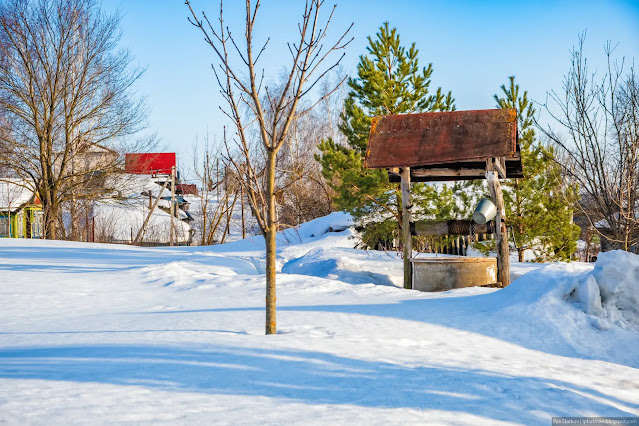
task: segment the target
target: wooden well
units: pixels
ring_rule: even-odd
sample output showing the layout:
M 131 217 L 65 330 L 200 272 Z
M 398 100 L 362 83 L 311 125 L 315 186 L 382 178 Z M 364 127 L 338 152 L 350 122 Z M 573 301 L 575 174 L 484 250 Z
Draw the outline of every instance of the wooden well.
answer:
M 412 284 L 414 290 L 425 291 L 442 291 L 460 288 L 478 286 L 497 285 L 497 258 L 444 257 L 427 257 L 425 258 L 411 258 L 413 276 Z
M 523 177 L 517 126 L 517 110 L 503 109 L 442 112 L 379 116 L 372 118 L 371 127 L 366 155 L 366 167 L 371 168 L 383 168 L 387 170 L 390 182 L 401 182 L 402 212 L 401 237 L 404 257 L 404 288 L 418 288 L 413 286 L 412 237 L 418 227 L 412 221 L 411 182 L 448 181 L 478 179 L 486 179 L 492 200 L 497 209 L 495 220 L 495 235 L 497 254 L 497 279 L 487 285 L 496 282 L 502 287 L 510 284 L 510 264 L 505 211 L 500 179 Z M 425 235 L 443 235 L 440 229 L 451 224 L 434 224 L 433 231 Z M 455 276 L 455 269 L 463 269 L 460 265 L 449 269 L 451 276 Z M 426 224 L 420 228 L 429 228 Z

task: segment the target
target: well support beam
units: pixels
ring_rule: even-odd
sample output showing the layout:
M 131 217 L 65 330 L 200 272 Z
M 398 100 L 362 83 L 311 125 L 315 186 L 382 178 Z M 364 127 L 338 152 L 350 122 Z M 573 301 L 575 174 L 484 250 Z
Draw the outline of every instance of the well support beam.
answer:
M 401 185 L 402 207 L 402 239 L 404 263 L 404 288 L 409 289 L 413 289 L 412 280 L 412 265 L 411 261 L 412 255 L 411 214 L 412 205 L 410 187 L 411 183 L 410 170 L 409 166 L 401 169 Z
M 510 284 L 510 260 L 508 244 L 508 237 L 505 225 L 505 210 L 502 190 L 497 171 L 491 169 L 493 167 L 487 167 L 486 176 L 492 200 L 497 208 L 495 220 L 495 235 L 497 255 L 498 281 L 503 288 Z

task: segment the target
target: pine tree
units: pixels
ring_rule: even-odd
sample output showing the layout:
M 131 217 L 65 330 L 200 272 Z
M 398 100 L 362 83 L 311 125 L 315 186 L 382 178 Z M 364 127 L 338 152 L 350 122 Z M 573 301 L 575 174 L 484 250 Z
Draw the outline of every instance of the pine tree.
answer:
M 579 227 L 572 222 L 572 207 L 576 193 L 575 188 L 563 183 L 559 166 L 555 160 L 554 150 L 538 142 L 533 125 L 534 109 L 525 90 L 520 97 L 520 87 L 515 82 L 515 76 L 510 76 L 508 86 L 501 85 L 503 96 L 493 95 L 498 108 L 516 108 L 518 112 L 518 127 L 524 178 L 505 180 L 503 187 L 507 222 L 512 228 L 520 262 L 524 260 L 524 252 L 528 249 L 534 249 L 538 261 L 557 260 L 568 260 L 576 250 L 576 243 L 579 233 Z
M 401 223 L 401 195 L 397 184 L 389 184 L 386 170 L 373 170 L 364 168 L 364 157 L 367 146 L 372 116 L 454 110 L 454 99 L 449 91 L 445 96 L 440 87 L 431 95 L 430 87 L 433 64 L 420 68 L 418 58 L 419 52 L 414 43 L 407 49 L 401 45 L 397 30 L 385 22 L 374 39 L 369 36 L 368 55 L 361 55 L 357 70 L 357 77 L 348 79 L 350 91 L 345 102 L 340 129 L 347 139 L 347 146 L 341 145 L 330 139 L 323 141 L 318 146 L 322 154 L 316 157 L 323 167 L 323 174 L 336 193 L 335 202 L 337 207 L 349 211 L 358 219 L 369 222 L 364 238 L 369 247 L 375 240 L 392 239 L 391 233 L 397 230 Z M 447 193 L 439 194 L 438 189 L 428 190 L 421 189 L 425 185 L 415 184 L 414 189 L 417 195 L 412 203 L 426 215 L 438 216 L 437 206 L 431 202 L 441 197 L 440 203 L 448 205 L 453 203 L 452 199 L 447 200 Z

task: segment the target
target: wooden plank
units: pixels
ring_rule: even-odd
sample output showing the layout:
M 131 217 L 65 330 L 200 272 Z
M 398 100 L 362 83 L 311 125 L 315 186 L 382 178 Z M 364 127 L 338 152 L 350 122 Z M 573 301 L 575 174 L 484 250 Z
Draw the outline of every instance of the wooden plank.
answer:
M 495 158 L 491 159 L 493 168 L 496 172 L 498 172 L 500 178 L 504 179 L 507 177 L 506 170 L 505 161 L 503 157 L 498 157 L 500 158 Z
M 415 170 L 411 173 L 412 177 L 441 177 L 445 176 L 452 177 L 482 177 L 485 173 L 485 169 L 481 168 L 469 169 L 459 169 L 457 170 L 445 168 L 434 168 L 430 169 L 421 169 Z
M 381 116 L 373 118 L 372 122 L 366 159 L 366 167 L 373 168 L 410 167 L 448 163 L 459 161 L 482 160 L 493 157 L 513 157 L 516 153 L 517 126 L 515 109 L 495 109 L 491 110 L 442 112 Z
M 418 166 L 411 167 L 411 182 L 449 181 L 453 181 L 477 179 L 485 179 L 486 163 L 486 159 L 479 161 L 475 160 L 424 166 Z M 505 167 L 505 171 L 507 178 L 519 178 L 524 177 L 521 161 L 521 157 L 519 151 L 512 157 L 502 157 L 504 161 L 500 163 Z M 399 172 L 399 168 L 389 168 L 388 173 L 390 182 L 400 182 Z
M 465 220 L 451 220 L 447 221 L 443 220 L 423 220 L 413 222 L 411 232 L 413 235 L 430 236 L 461 235 L 470 235 L 471 227 L 471 221 Z M 478 234 L 489 234 L 493 232 L 493 227 L 490 223 L 482 225 L 474 224 L 473 231 Z
M 401 172 L 401 184 L 402 206 L 402 235 L 404 266 L 404 288 L 408 289 L 412 289 L 412 262 L 411 264 L 412 252 L 411 217 L 411 210 L 412 206 L 410 188 L 410 168 L 403 168 Z
M 497 208 L 497 212 L 495 220 L 495 235 L 497 254 L 498 280 L 503 288 L 510 284 L 510 260 L 508 244 L 508 237 L 504 223 L 505 217 L 505 209 L 502 191 L 497 172 L 493 170 L 486 170 L 486 178 L 488 182 L 488 186 L 491 193 L 491 197 Z
M 421 220 L 423 221 L 418 221 L 413 224 L 413 234 L 422 236 L 427 235 L 444 235 L 448 234 L 448 226 L 447 221 L 433 221 Z

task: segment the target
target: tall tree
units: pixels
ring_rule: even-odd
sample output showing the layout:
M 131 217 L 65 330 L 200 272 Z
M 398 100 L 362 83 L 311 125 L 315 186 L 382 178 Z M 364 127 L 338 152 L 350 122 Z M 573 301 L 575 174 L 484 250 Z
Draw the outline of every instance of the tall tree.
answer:
M 368 36 L 368 54 L 360 56 L 356 77 L 348 80 L 350 91 L 345 101 L 340 129 L 347 138 L 347 146 L 337 143 L 330 138 L 318 145 L 321 152 L 316 158 L 322 164 L 324 176 L 336 192 L 335 203 L 338 208 L 348 210 L 358 218 L 374 217 L 373 224 L 368 228 L 372 235 L 377 235 L 380 229 L 389 230 L 397 227 L 401 222 L 401 197 L 398 185 L 389 183 L 387 171 L 366 169 L 363 162 L 367 146 L 372 116 L 454 110 L 454 100 L 450 92 L 445 95 L 439 87 L 433 94 L 430 89 L 433 66 L 420 67 L 417 46 L 413 42 L 408 49 L 401 45 L 399 33 L 386 22 L 381 27 L 375 38 Z M 434 213 L 432 206 L 428 207 L 429 201 L 438 196 L 437 191 L 422 191 L 429 196 L 425 199 L 418 197 L 412 202 L 427 213 Z M 395 222 L 396 226 L 389 226 L 388 221 Z
M 519 85 L 515 83 L 515 77 L 511 76 L 507 85 L 501 85 L 501 95 L 493 95 L 498 108 L 516 108 L 518 112 L 518 127 L 523 169 L 526 177 L 506 180 L 503 185 L 504 199 L 507 212 L 506 216 L 513 230 L 516 248 L 520 262 L 524 261 L 524 251 L 531 249 L 536 250 L 536 257 L 539 261 L 552 260 L 568 260 L 576 250 L 576 241 L 579 235 L 579 227 L 574 224 L 572 220 L 575 197 L 575 187 L 564 184 L 560 168 L 556 161 L 553 148 L 545 146 L 538 141 L 533 125 L 535 111 L 526 91 L 521 94 Z
M 30 180 L 43 203 L 47 238 L 56 239 L 61 213 L 62 203 L 73 198 L 77 188 L 85 188 L 93 183 L 94 172 L 106 172 L 115 170 L 117 156 L 108 156 L 94 167 L 88 166 L 84 160 L 95 144 L 112 145 L 117 141 L 138 131 L 147 113 L 142 100 L 136 100 L 130 86 L 142 75 L 140 70 L 131 66 L 132 58 L 128 52 L 118 49 L 120 17 L 104 15 L 97 0 L 5 0 L 0 6 L 0 110 L 4 118 L 0 135 L 5 146 L 0 161 L 16 175 Z
M 593 229 L 610 242 L 612 247 L 630 251 L 639 248 L 639 79 L 632 64 L 629 68 L 625 59 L 615 60 L 613 47 L 609 42 L 605 49 L 607 64 L 602 74 L 590 71 L 583 49 L 586 35 L 581 35 L 577 46 L 571 51 L 571 66 L 564 78 L 562 93 L 551 92 L 549 96 L 551 103 L 546 109 L 552 119 L 551 124 L 542 129 L 565 159 L 562 163 L 564 173 L 578 184 L 581 198 L 578 205 L 583 214 L 588 218 Z
M 325 21 L 320 16 L 320 10 L 324 2 L 320 0 L 306 0 L 296 39 L 285 48 L 291 54 L 291 62 L 286 72 L 283 84 L 273 87 L 263 84 L 264 72 L 259 72 L 257 64 L 268 45 L 268 39 L 261 47 L 255 46 L 254 31 L 261 2 L 247 0 L 245 6 L 245 17 L 244 40 L 235 39 L 232 32 L 226 27 L 221 3 L 218 25 L 213 26 L 204 12 L 200 19 L 187 0 L 186 4 L 191 14 L 189 21 L 203 33 L 206 42 L 213 50 L 216 62 L 213 68 L 227 107 L 222 109 L 235 125 L 235 139 L 241 160 L 229 155 L 229 159 L 242 179 L 253 214 L 265 239 L 266 255 L 266 334 L 276 334 L 276 237 L 279 226 L 276 198 L 276 178 L 278 155 L 285 143 L 293 122 L 323 101 L 325 97 L 306 106 L 302 102 L 317 83 L 339 64 L 344 55 L 330 64 L 326 62 L 334 52 L 344 48 L 350 41 L 346 39 L 350 27 L 332 42 L 327 39 L 327 30 L 332 18 L 335 5 Z M 250 140 L 252 128 L 256 130 L 262 155 L 257 159 Z M 258 174 L 259 160 L 265 157 L 263 174 Z

